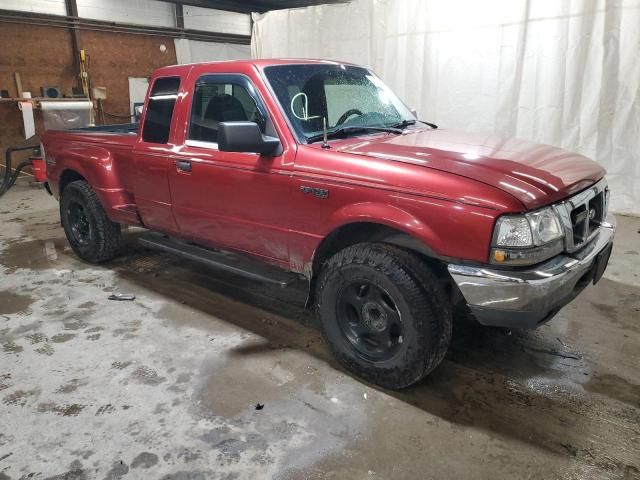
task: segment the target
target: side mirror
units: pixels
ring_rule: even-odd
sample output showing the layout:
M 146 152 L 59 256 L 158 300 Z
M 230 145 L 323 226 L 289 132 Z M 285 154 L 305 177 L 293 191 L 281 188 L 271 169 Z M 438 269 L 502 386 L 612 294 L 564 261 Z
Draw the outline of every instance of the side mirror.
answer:
M 280 140 L 274 137 L 263 135 L 257 123 L 248 121 L 236 121 L 232 122 L 220 122 L 218 125 L 218 150 L 228 152 L 245 152 L 256 153 L 267 156 L 272 156 L 277 154 L 281 147 Z
M 417 119 L 418 117 L 418 113 L 416 109 L 414 108 L 410 108 L 410 111 L 413 116 Z

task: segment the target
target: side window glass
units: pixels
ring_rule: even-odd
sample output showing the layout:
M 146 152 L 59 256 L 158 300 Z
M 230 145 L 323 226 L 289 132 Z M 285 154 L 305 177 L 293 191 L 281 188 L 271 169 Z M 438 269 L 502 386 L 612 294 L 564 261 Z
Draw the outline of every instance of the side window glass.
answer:
M 189 128 L 189 139 L 213 143 L 217 143 L 218 137 L 218 126 L 219 122 L 243 121 L 257 122 L 264 134 L 266 121 L 258 108 L 254 99 L 243 86 L 227 83 L 203 83 L 196 84 Z
M 156 78 L 148 102 L 145 117 L 142 134 L 143 141 L 153 143 L 165 144 L 168 142 L 172 117 L 176 101 L 180 83 L 180 79 L 177 77 Z

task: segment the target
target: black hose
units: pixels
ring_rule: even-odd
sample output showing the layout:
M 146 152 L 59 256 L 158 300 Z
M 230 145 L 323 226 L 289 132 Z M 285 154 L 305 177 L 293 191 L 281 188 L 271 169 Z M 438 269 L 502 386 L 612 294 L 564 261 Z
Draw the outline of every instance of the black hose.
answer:
M 37 148 L 37 145 L 29 145 L 25 146 L 11 147 L 7 148 L 5 156 L 5 170 L 1 185 L 0 186 L 0 197 L 2 197 L 14 184 L 22 170 L 27 166 L 31 166 L 31 160 L 25 160 L 19 164 L 13 173 L 11 172 L 12 154 L 18 151 L 23 151 Z

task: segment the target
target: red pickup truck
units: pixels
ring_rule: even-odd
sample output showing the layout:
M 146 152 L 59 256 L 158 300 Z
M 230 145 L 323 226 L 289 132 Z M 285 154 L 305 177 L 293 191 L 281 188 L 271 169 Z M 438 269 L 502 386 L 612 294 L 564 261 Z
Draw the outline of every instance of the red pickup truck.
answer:
M 61 221 L 72 248 L 84 261 L 104 262 L 118 254 L 121 224 L 141 226 L 153 231 L 140 240 L 147 245 L 253 277 L 287 285 L 286 275 L 301 274 L 309 280 L 309 304 L 317 307 L 326 338 L 337 358 L 349 369 L 368 380 L 389 388 L 405 388 L 438 367 L 447 350 L 452 330 L 452 312 L 460 307 L 471 312 L 482 325 L 532 329 L 551 318 L 589 283 L 598 281 L 607 265 L 615 230 L 613 217 L 607 214 L 609 192 L 602 167 L 585 157 L 550 146 L 494 136 L 444 130 L 418 119 L 372 71 L 355 65 L 325 61 L 257 60 L 172 66 L 154 71 L 140 124 L 45 132 L 42 140 L 50 191 L 60 200 Z M 235 251 L 236 262 L 225 262 L 222 251 Z

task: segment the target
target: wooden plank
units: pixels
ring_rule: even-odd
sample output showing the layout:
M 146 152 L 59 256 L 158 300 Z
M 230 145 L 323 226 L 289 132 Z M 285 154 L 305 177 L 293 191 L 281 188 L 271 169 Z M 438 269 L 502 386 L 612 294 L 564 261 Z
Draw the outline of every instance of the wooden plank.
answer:
M 21 79 L 20 74 L 19 72 L 14 72 L 14 76 L 16 85 L 17 92 L 17 96 L 21 98 L 23 94 Z

